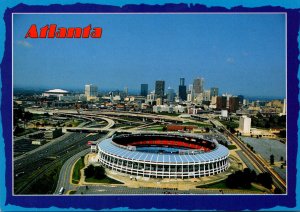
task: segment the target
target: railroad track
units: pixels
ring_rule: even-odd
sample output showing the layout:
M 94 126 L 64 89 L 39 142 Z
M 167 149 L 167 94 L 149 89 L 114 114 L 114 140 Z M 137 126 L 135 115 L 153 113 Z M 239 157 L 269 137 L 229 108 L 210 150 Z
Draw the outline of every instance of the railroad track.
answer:
M 227 129 L 223 128 L 226 133 L 226 135 L 230 137 L 244 152 L 248 157 L 258 168 L 261 172 L 266 172 L 270 174 L 272 178 L 273 182 L 274 185 L 282 191 L 280 192 L 286 193 L 286 184 L 285 180 L 280 177 L 275 171 L 268 167 L 268 164 L 264 163 L 266 162 L 264 161 L 253 153 L 249 148 L 247 148 L 241 140 L 237 138 L 228 131 Z

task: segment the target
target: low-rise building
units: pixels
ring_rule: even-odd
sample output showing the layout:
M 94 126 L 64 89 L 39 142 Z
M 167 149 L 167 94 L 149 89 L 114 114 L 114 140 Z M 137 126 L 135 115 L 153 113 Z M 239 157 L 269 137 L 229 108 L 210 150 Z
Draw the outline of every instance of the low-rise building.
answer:
M 32 145 L 43 145 L 47 142 L 46 141 L 45 139 L 38 139 L 36 140 L 32 140 Z
M 239 124 L 239 131 L 244 134 L 250 134 L 251 124 L 251 118 L 248 117 L 244 115 L 240 117 Z
M 55 128 L 45 131 L 44 138 L 47 139 L 53 139 L 58 137 L 62 135 L 62 128 Z

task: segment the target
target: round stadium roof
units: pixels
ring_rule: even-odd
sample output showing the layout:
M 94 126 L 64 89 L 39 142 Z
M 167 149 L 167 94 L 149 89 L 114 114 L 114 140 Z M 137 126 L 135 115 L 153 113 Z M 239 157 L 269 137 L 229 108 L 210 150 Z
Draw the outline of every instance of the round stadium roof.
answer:
M 98 144 L 99 149 L 102 151 L 112 155 L 118 156 L 125 159 L 129 160 L 138 161 L 150 162 L 159 163 L 174 163 L 178 164 L 187 163 L 201 163 L 210 162 L 224 158 L 228 157 L 229 153 L 228 149 L 223 146 L 218 144 L 216 148 L 209 152 L 182 155 L 176 154 L 168 154 L 148 153 L 137 151 L 133 151 L 127 148 L 121 147 L 121 145 L 116 145 L 112 138 L 109 138 L 102 141 Z
M 46 93 L 70 93 L 68 91 L 60 89 L 54 89 L 50 90 L 44 92 Z

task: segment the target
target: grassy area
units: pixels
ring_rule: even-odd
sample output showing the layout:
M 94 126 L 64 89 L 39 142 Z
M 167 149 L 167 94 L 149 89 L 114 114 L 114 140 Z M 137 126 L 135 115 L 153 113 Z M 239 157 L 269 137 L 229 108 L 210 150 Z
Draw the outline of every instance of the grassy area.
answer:
M 196 188 L 212 188 L 227 189 L 228 187 L 226 185 L 225 181 L 221 181 L 219 182 L 207 185 L 204 185 L 196 186 Z
M 68 193 L 71 195 L 76 193 L 76 191 L 72 190 Z
M 234 145 L 228 145 L 228 147 L 226 147 L 230 150 L 233 150 L 238 148 Z
M 158 127 L 153 127 L 145 128 L 142 130 L 156 131 L 163 131 L 163 127 L 165 126 L 156 126 Z
M 14 133 L 15 136 L 24 136 L 24 135 L 38 131 L 38 129 L 32 128 L 28 128 L 30 129 L 26 129 L 22 132 L 18 133 Z
M 42 178 L 39 179 L 32 185 L 30 187 L 24 194 L 53 194 L 53 193 L 55 190 L 57 183 L 59 175 L 60 170 L 61 168 L 61 164 L 53 169 L 50 170 L 45 173 Z
M 239 123 L 235 121 L 231 121 L 221 120 L 219 121 L 224 125 L 229 129 L 229 128 L 233 128 L 234 129 L 239 127 Z
M 231 189 L 227 187 L 225 181 L 221 181 L 219 182 L 207 185 L 204 185 L 196 186 L 196 188 L 203 188 L 218 189 Z M 262 191 L 258 189 L 253 186 L 250 186 L 252 187 L 248 189 L 242 188 L 237 188 L 240 190 L 244 190 L 257 192 L 261 192 Z
M 200 127 L 211 127 L 212 125 L 208 123 L 200 122 L 201 123 L 197 122 L 186 122 L 182 124 L 185 125 L 192 125 Z
M 175 113 L 161 112 L 157 114 L 162 115 L 173 116 L 177 116 L 181 114 Z
M 75 119 L 74 120 L 70 120 L 64 123 L 64 126 L 69 127 L 77 127 L 81 122 L 82 124 L 82 120 L 77 119 L 79 120 Z
M 105 178 L 101 179 L 97 179 L 93 177 L 89 178 L 86 178 L 85 180 L 86 182 L 97 183 L 102 183 L 117 184 L 123 184 L 123 183 L 113 179 L 106 176 Z
M 112 127 L 110 127 L 114 129 L 117 128 L 121 127 L 132 128 L 137 126 L 139 125 L 133 124 L 131 125 L 127 124 L 119 123 L 117 124 L 116 124 Z
M 72 183 L 77 184 L 79 183 L 81 174 L 80 175 L 80 171 L 83 167 L 84 169 L 84 159 L 82 156 L 76 163 L 73 170 L 72 179 Z

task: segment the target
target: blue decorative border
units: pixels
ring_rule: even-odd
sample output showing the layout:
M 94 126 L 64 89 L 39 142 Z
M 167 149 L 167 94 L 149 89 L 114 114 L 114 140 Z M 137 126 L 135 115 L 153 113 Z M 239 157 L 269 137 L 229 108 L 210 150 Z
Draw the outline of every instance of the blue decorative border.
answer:
M 136 5 L 114 6 L 90 4 L 77 4 L 71 5 L 28 6 L 22 3 L 5 11 L 4 18 L 6 29 L 5 51 L 1 66 L 2 92 L 1 109 L 3 133 L 5 144 L 6 167 L 5 172 L 5 178 L 6 194 L 5 205 L 14 205 L 29 208 L 47 208 L 52 207 L 80 209 L 108 209 L 124 207 L 131 209 L 149 209 L 153 208 L 164 209 L 195 210 L 206 210 L 210 209 L 223 210 L 239 210 L 246 209 L 255 210 L 280 206 L 291 208 L 296 207 L 296 164 L 298 144 L 297 141 L 297 115 L 299 111 L 298 91 L 299 93 L 297 76 L 299 63 L 298 58 L 299 53 L 297 40 L 299 29 L 299 9 L 286 9 L 282 7 L 278 7 L 266 6 L 254 8 L 247 8 L 240 6 L 229 9 L 222 7 L 208 7 L 204 5 L 196 4 L 178 4 L 152 5 Z M 155 196 L 151 195 L 145 196 L 39 196 L 12 196 L 12 162 L 11 158 L 12 146 L 12 83 L 12 27 L 12 12 L 32 13 L 87 12 L 102 12 L 117 13 L 140 12 L 201 12 L 267 12 L 283 12 L 287 14 L 287 38 L 288 42 L 287 51 L 288 56 L 287 61 L 288 100 L 287 104 L 288 108 L 288 132 L 287 136 L 288 144 L 288 195 L 253 195 L 247 196 L 237 195 L 215 196 L 194 195 L 180 196 Z M 3 201 L 3 195 L 0 200 Z

